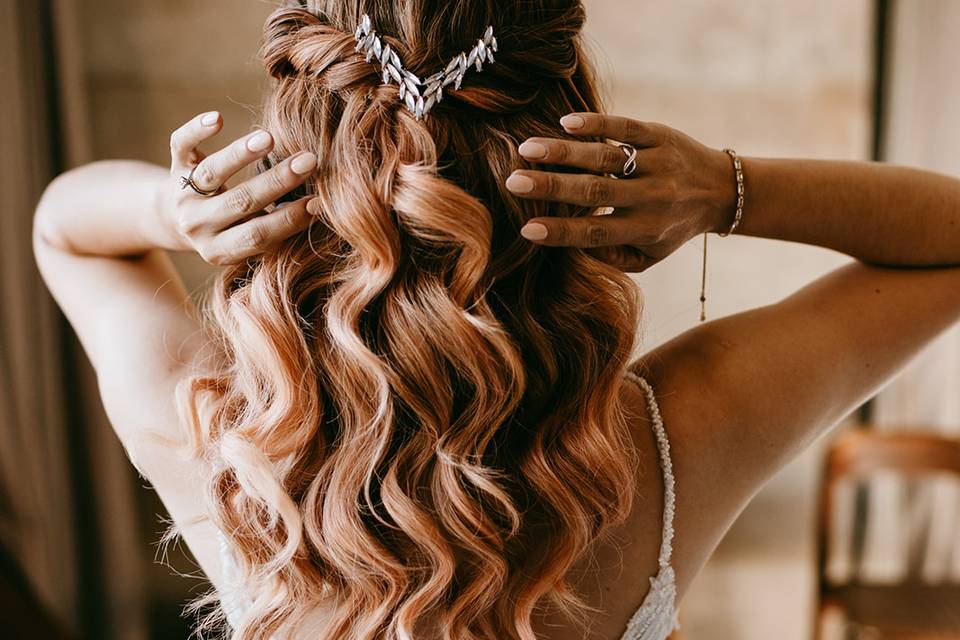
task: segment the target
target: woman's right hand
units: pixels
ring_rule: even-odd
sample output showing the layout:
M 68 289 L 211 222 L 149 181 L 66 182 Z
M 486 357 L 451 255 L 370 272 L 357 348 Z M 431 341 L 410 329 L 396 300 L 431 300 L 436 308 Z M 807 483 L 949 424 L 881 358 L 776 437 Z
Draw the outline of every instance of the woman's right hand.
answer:
M 216 135 L 222 129 L 222 119 L 217 111 L 196 116 L 171 135 L 171 169 L 169 178 L 161 185 L 158 199 L 164 225 L 174 239 L 170 248 L 185 251 L 194 251 L 210 264 L 221 266 L 235 264 L 249 257 L 263 253 L 310 226 L 313 217 L 306 207 L 312 197 L 304 197 L 268 211 L 269 206 L 306 181 L 317 169 L 317 156 L 309 150 L 294 154 L 263 173 L 254 176 L 229 189 L 224 187 L 228 179 L 268 154 L 274 146 L 274 138 L 266 130 L 251 133 L 207 157 L 198 150 L 200 144 Z M 193 184 L 210 196 L 202 195 L 180 181 L 192 173 Z
M 707 147 L 683 133 L 664 125 L 597 113 L 572 113 L 561 119 L 561 124 L 573 135 L 602 137 L 638 147 L 636 171 L 628 178 L 532 170 L 516 170 L 506 181 L 506 187 L 519 197 L 554 201 L 592 207 L 615 207 L 612 214 L 577 218 L 542 217 L 531 219 L 522 230 L 524 237 L 538 244 L 587 248 L 589 253 L 628 272 L 643 271 L 672 253 L 690 239 L 706 231 L 723 231 L 730 228 L 735 210 L 736 184 L 731 159 L 725 152 Z M 627 157 L 621 149 L 608 143 L 554 138 L 534 137 L 523 142 L 518 149 L 531 162 L 575 167 L 602 174 L 620 174 Z

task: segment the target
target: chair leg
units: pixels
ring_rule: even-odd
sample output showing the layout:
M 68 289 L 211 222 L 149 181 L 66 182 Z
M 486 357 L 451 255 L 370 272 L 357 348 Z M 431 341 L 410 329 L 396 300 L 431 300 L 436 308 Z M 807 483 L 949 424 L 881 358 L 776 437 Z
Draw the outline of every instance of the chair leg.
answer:
M 825 636 L 825 624 L 829 607 L 818 597 L 814 610 L 812 630 L 812 634 L 813 640 L 824 640 Z
M 823 640 L 823 604 L 818 593 L 813 609 L 812 632 L 812 640 Z

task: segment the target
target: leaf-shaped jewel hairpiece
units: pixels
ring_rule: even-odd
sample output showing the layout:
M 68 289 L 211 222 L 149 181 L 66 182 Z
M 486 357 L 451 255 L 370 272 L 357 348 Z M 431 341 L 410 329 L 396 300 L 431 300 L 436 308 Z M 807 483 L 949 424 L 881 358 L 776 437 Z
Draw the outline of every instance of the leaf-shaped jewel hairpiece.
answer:
M 484 62 L 494 63 L 493 53 L 498 50 L 497 41 L 493 33 L 493 27 L 489 26 L 471 50 L 453 57 L 444 69 L 432 74 L 423 80 L 404 68 L 398 55 L 389 45 L 385 45 L 373 29 L 370 16 L 364 13 L 355 33 L 355 38 L 357 42 L 356 51 L 365 51 L 367 63 L 376 58 L 381 64 L 383 84 L 389 84 L 394 80 L 399 86 L 399 98 L 403 101 L 410 112 L 419 120 L 431 110 L 434 105 L 442 100 L 444 89 L 452 83 L 455 90 L 460 88 L 466 71 L 472 66 L 480 73 Z

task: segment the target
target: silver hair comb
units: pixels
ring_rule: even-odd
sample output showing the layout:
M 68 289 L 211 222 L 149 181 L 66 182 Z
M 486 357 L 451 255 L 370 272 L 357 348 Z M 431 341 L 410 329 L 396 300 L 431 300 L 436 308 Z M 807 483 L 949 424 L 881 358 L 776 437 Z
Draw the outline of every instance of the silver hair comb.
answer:
M 376 57 L 381 64 L 383 84 L 390 84 L 394 79 L 399 86 L 399 97 L 418 120 L 428 113 L 434 105 L 442 100 L 444 88 L 453 83 L 455 90 L 460 88 L 465 74 L 469 67 L 474 66 L 477 72 L 481 71 L 484 62 L 494 63 L 493 53 L 498 50 L 496 38 L 493 34 L 493 27 L 489 26 L 473 48 L 468 52 L 463 52 L 451 59 L 444 70 L 432 74 L 424 80 L 404 68 L 397 53 L 391 49 L 390 44 L 385 45 L 373 29 L 369 15 L 364 14 L 355 32 L 355 38 L 357 42 L 356 51 L 365 51 L 367 63 Z

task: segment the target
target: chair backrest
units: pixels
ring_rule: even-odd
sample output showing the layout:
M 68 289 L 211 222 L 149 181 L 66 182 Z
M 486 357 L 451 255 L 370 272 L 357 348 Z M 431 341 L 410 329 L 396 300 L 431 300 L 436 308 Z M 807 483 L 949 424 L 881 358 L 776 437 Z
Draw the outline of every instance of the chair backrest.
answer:
M 837 492 L 841 482 L 853 480 L 858 488 L 855 494 L 855 511 L 852 526 L 852 536 L 860 540 L 851 545 L 853 571 L 849 580 L 855 582 L 862 560 L 862 542 L 866 535 L 863 527 L 866 520 L 866 487 L 869 480 L 882 473 L 891 472 L 911 481 L 948 475 L 960 480 L 960 440 L 914 429 L 896 432 L 878 431 L 868 428 L 857 428 L 842 435 L 832 444 L 826 456 L 820 488 L 817 538 L 818 550 L 818 574 L 821 592 L 828 586 L 828 564 L 831 553 L 831 536 L 837 511 Z M 916 578 L 916 558 L 912 558 L 909 577 Z
M 928 474 L 938 472 L 960 474 L 960 439 L 950 438 L 940 435 L 915 431 L 879 432 L 864 428 L 859 428 L 842 435 L 831 447 L 827 461 L 827 479 L 832 480 L 853 476 L 864 477 L 881 470 L 896 471 L 906 474 Z

